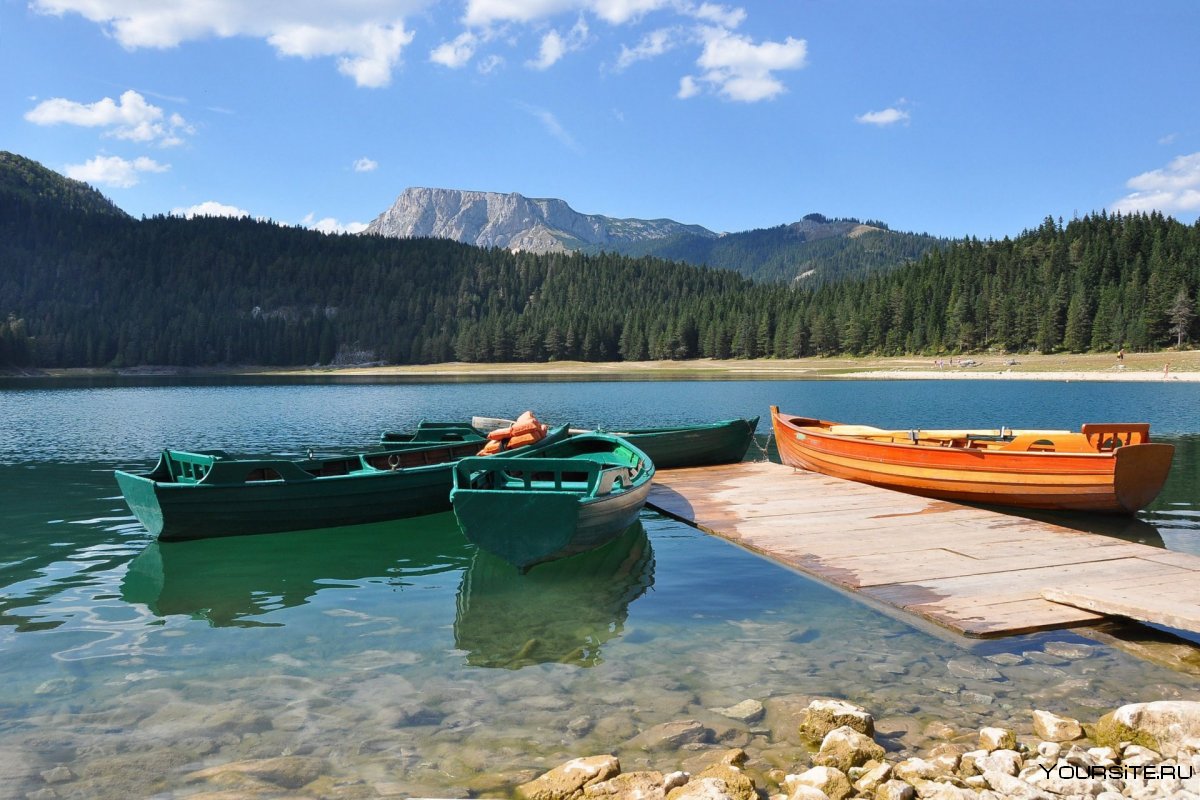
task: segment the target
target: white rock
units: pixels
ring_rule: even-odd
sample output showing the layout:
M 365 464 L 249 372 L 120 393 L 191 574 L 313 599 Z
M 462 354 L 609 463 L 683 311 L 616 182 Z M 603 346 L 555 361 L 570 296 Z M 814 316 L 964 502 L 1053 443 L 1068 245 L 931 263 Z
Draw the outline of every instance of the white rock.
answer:
M 1049 742 L 1064 742 L 1082 738 L 1083 732 L 1080 723 L 1075 719 L 1059 716 L 1043 710 L 1034 710 L 1032 714 L 1034 731 L 1037 736 Z
M 1015 749 L 1017 743 L 1015 734 L 1011 730 L 995 727 L 985 727 L 980 730 L 980 748 L 990 752 L 999 749 Z

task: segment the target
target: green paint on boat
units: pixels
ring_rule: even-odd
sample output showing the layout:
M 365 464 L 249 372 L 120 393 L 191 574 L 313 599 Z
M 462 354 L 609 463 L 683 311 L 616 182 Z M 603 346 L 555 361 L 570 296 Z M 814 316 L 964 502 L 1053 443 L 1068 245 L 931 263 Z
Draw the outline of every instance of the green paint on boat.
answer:
M 486 444 L 486 434 L 465 422 L 421 421 L 413 432 L 383 432 L 380 437 L 380 447 L 389 450 L 402 450 L 423 448 L 433 444 L 463 442 L 476 443 L 478 449 Z
M 317 459 L 235 458 L 221 451 L 191 452 L 165 449 L 154 469 L 141 475 L 118 470 L 114 475 L 132 512 L 158 540 L 168 541 L 316 529 L 401 519 L 450 510 L 449 493 L 455 461 L 478 452 L 479 442 L 451 442 L 397 451 L 387 450 Z M 567 437 L 567 425 L 552 429 L 544 440 L 512 453 L 537 452 Z
M 635 521 L 644 503 L 654 474 L 654 463 L 640 450 L 619 437 L 588 432 L 530 453 L 463 459 L 455 465 L 451 500 L 458 523 L 469 541 L 521 569 L 594 549 L 616 538 Z
M 758 417 L 747 419 L 731 419 L 711 423 L 625 430 L 613 434 L 626 440 L 644 452 L 658 469 L 670 469 L 740 462 L 744 459 L 759 421 Z

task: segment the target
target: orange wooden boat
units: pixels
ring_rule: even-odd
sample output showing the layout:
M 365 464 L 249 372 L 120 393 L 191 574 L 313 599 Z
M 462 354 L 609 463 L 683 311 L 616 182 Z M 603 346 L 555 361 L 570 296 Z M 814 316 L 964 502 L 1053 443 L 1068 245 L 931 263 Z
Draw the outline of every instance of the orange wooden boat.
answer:
M 1131 514 L 1147 505 L 1158 495 L 1168 475 L 1174 450 L 1172 445 L 1149 442 L 1149 423 L 1083 424 L 1079 433 L 1056 430 L 889 430 L 781 414 L 776 406 L 771 407 L 772 425 L 781 460 L 786 464 L 829 475 L 939 499 L 1034 508 Z

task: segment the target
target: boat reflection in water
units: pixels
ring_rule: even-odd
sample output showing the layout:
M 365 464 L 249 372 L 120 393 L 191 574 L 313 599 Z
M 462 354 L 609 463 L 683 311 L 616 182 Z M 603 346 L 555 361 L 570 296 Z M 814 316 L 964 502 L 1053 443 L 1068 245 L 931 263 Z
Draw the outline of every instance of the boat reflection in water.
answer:
M 418 577 L 466 568 L 473 549 L 461 535 L 452 515 L 447 513 L 400 521 L 298 532 L 217 538 L 183 542 L 153 542 L 131 562 L 120 589 L 124 601 L 144 604 L 158 616 L 184 615 L 206 620 L 213 626 L 271 626 L 283 623 L 252 619 L 280 609 L 304 605 L 320 590 L 356 587 L 367 582 L 403 587 Z
M 542 564 L 522 575 L 516 567 L 482 550 L 475 552 L 460 585 L 454 629 L 457 648 L 466 651 L 468 665 L 514 669 L 535 664 L 552 662 L 588 666 L 600 663 L 600 646 L 621 634 L 630 604 L 653 585 L 654 558 L 650 543 L 639 521 L 610 543 L 592 551 Z

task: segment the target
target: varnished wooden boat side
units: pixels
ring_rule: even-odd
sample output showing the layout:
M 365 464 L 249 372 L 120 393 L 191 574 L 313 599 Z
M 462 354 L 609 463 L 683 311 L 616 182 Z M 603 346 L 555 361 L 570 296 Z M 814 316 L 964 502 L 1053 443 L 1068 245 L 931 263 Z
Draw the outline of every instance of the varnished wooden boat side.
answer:
M 783 414 L 772 406 L 772 426 L 782 462 L 832 476 L 941 499 L 1047 509 L 1133 513 L 1155 499 L 1165 481 L 1174 451 L 1171 445 L 1145 442 L 1132 444 L 1105 451 L 1058 451 L 979 449 L 951 446 L 937 447 L 838 435 L 828 430 L 838 423 Z M 1029 443 L 1040 441 L 1032 435 Z

